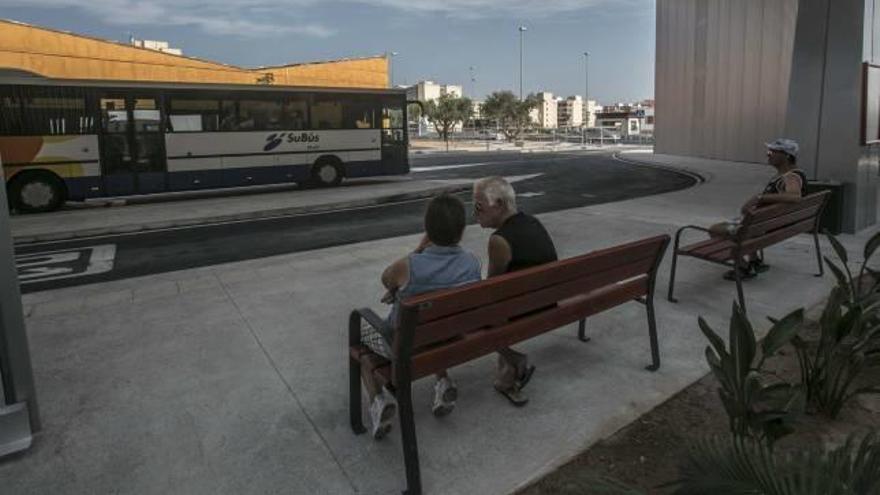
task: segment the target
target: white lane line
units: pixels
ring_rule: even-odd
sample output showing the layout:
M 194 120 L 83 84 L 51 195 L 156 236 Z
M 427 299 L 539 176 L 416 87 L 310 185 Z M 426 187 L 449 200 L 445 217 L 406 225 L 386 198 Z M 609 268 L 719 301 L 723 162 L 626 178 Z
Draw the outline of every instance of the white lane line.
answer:
M 409 172 L 415 173 L 435 171 L 467 168 L 497 164 L 512 163 L 509 161 L 496 161 L 492 162 L 480 162 L 460 164 L 454 164 L 437 166 L 427 167 L 411 167 Z
M 517 194 L 517 196 L 527 198 L 536 197 L 545 195 L 545 192 L 527 192 L 525 193 Z

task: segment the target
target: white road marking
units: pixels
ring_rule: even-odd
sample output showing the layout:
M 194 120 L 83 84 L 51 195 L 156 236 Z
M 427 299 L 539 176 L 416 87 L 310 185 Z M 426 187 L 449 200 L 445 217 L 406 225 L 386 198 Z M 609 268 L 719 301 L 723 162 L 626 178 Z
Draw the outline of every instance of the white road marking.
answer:
M 528 198 L 534 197 L 546 195 L 545 194 L 544 192 L 527 192 L 525 193 L 517 194 L 517 196 Z
M 411 167 L 409 172 L 415 173 L 435 171 L 456 169 L 482 166 L 494 164 L 498 164 L 511 163 L 508 161 L 495 161 L 493 162 L 482 162 L 459 164 L 455 164 L 427 167 Z
M 116 252 L 116 244 L 106 244 L 65 250 L 26 254 L 16 257 L 16 264 L 19 274 L 19 281 L 23 284 L 78 277 L 103 273 L 112 270 Z

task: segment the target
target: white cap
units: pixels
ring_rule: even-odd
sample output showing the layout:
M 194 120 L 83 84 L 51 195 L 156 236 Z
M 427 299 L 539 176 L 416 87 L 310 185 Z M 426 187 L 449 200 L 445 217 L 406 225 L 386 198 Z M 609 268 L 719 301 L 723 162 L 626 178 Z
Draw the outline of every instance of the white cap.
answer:
M 770 150 L 781 151 L 795 158 L 798 156 L 799 146 L 797 142 L 791 139 L 784 138 L 780 138 L 766 144 L 766 147 Z

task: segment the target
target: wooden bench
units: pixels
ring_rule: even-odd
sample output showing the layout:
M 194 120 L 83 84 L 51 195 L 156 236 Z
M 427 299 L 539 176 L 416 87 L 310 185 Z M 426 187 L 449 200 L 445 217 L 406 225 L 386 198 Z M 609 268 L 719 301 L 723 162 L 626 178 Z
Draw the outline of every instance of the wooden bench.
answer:
M 738 230 L 731 237 L 714 237 L 679 248 L 682 233 L 690 229 L 709 233 L 709 229 L 691 225 L 683 227 L 676 232 L 667 300 L 677 302 L 673 295 L 676 269 L 678 256 L 688 256 L 731 267 L 734 272 L 739 303 L 745 312 L 745 304 L 739 267 L 744 266 L 743 257 L 755 253 L 789 238 L 804 233 L 809 233 L 813 235 L 819 272 L 816 276 L 823 276 L 824 270 L 818 236 L 819 220 L 831 191 L 822 191 L 807 196 L 795 204 L 777 204 L 759 208 L 745 215 Z
M 373 374 L 387 382 L 397 399 L 408 489 L 404 493 L 421 494 L 420 471 L 411 397 L 411 385 L 413 381 L 473 360 L 579 320 L 579 338 L 585 342 L 585 318 L 634 299 L 646 305 L 652 363 L 646 368 L 654 372 L 660 365 L 653 300 L 653 294 L 657 269 L 670 240 L 669 235 L 662 235 L 503 275 L 462 287 L 434 292 L 410 298 L 401 303 L 398 328 L 394 333 L 392 347 L 395 358 L 373 369 Z M 378 329 L 384 325 L 384 321 L 369 309 L 357 309 L 350 314 L 349 327 L 350 394 L 350 422 L 355 434 L 363 434 L 360 363 L 371 351 L 361 343 L 361 319 Z

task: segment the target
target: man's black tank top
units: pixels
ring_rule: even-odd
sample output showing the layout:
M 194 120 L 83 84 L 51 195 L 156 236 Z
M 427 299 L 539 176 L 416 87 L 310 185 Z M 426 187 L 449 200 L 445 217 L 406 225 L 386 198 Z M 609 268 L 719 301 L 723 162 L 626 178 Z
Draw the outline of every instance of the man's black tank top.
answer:
M 511 272 L 557 260 L 558 258 L 553 242 L 545 228 L 535 217 L 519 212 L 507 219 L 501 227 L 493 233 L 505 239 L 511 248 L 511 259 L 508 265 L 507 272 Z
M 763 192 L 765 194 L 778 194 L 783 192 L 785 185 L 784 178 L 786 173 L 775 178 L 768 183 Z M 801 180 L 801 197 L 806 196 L 807 194 L 807 178 L 804 172 L 800 169 L 796 168 L 787 173 L 797 174 Z

